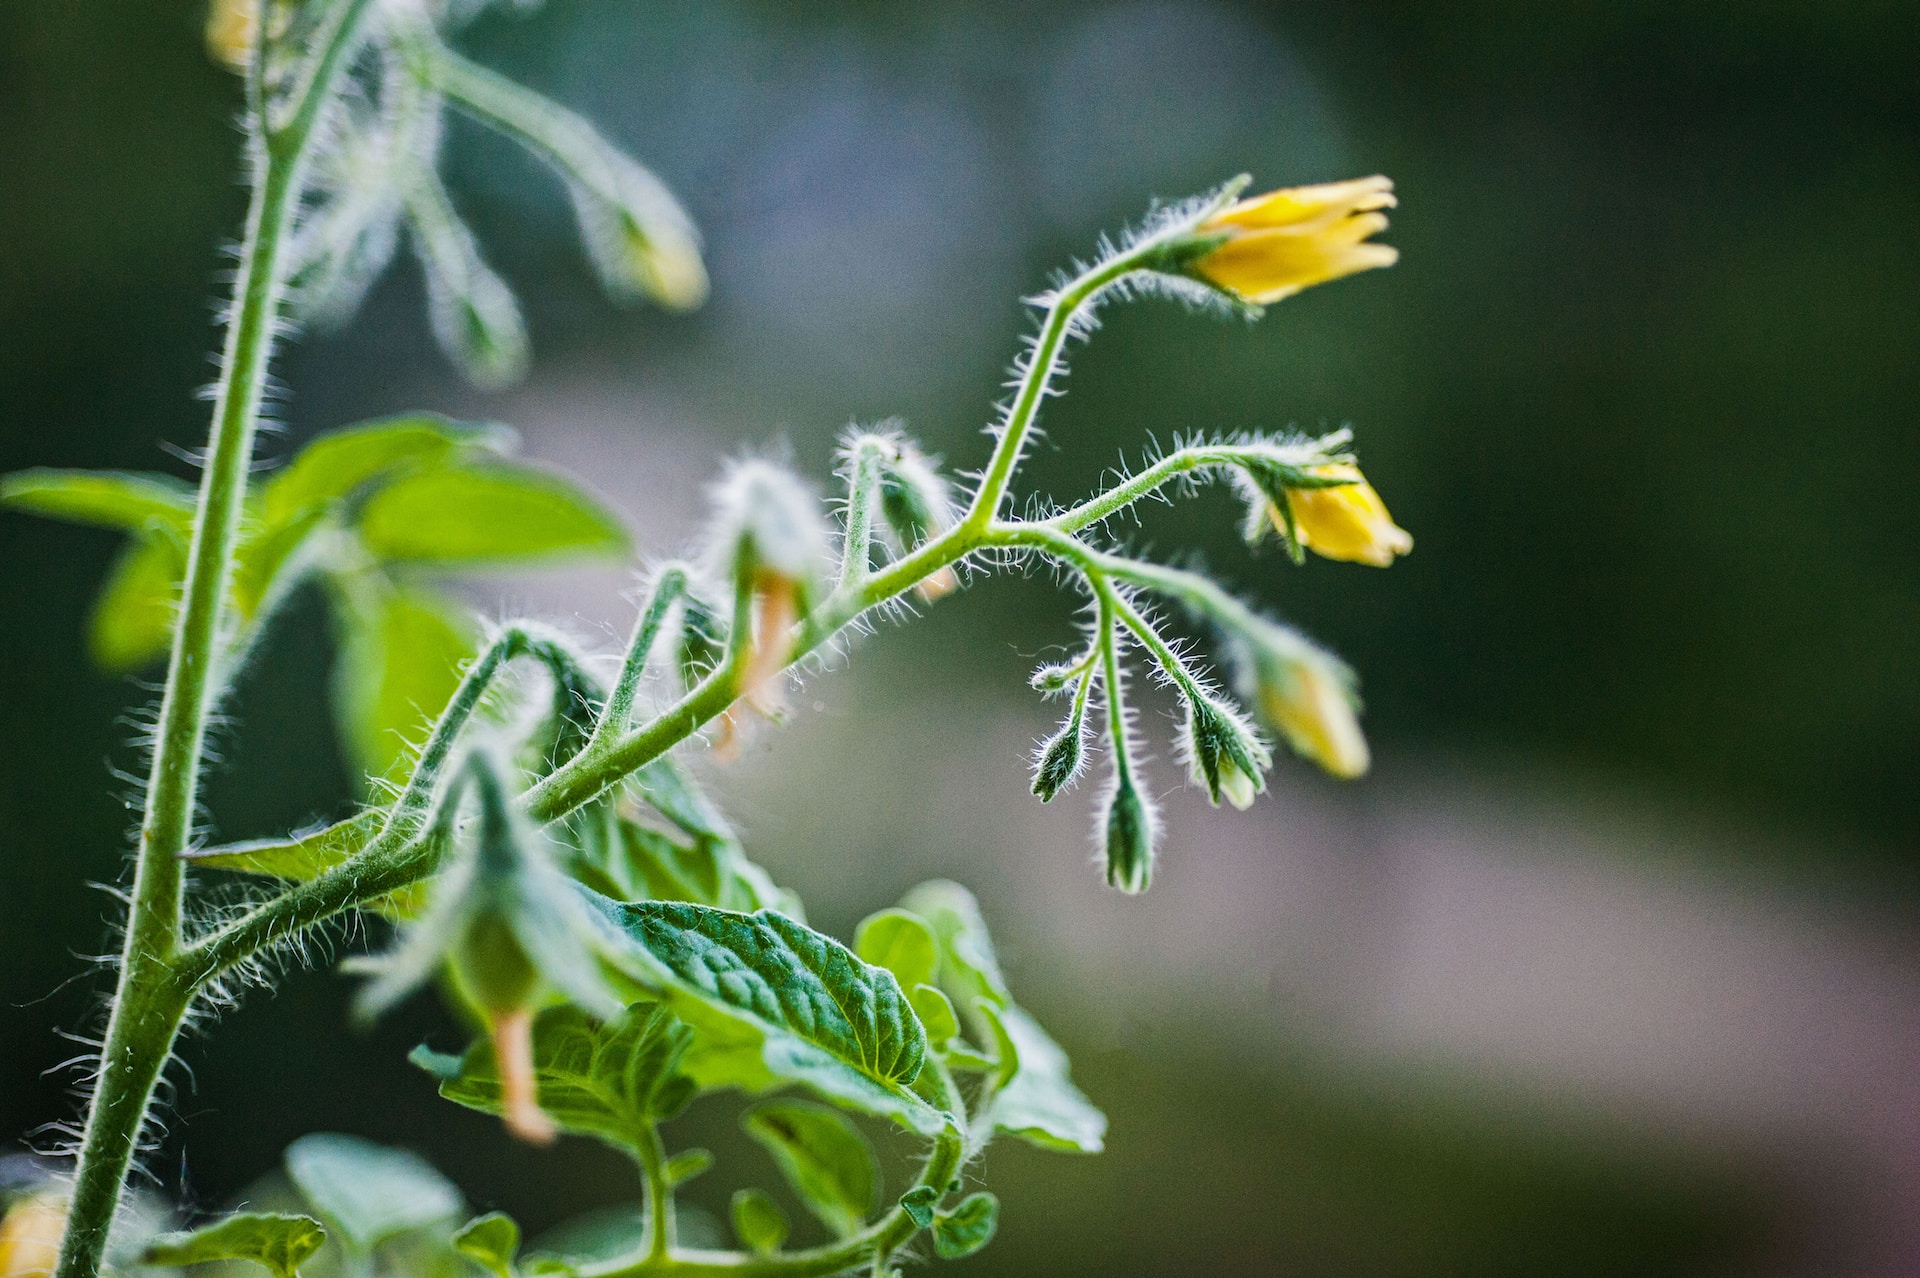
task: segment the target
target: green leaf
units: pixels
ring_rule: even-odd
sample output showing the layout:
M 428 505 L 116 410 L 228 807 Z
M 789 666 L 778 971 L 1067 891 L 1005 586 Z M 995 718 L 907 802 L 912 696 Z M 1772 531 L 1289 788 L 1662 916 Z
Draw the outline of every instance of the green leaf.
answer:
M 498 1278 L 515 1278 L 514 1263 L 521 1243 L 521 1231 L 516 1222 L 502 1212 L 492 1212 L 470 1221 L 452 1236 L 451 1243 L 454 1248 Z
M 342 821 L 283 839 L 255 840 L 225 844 L 186 854 L 185 858 L 197 867 L 238 871 L 300 882 L 309 880 L 358 854 L 378 832 L 389 814 L 383 809 L 370 808 Z
M 1071 1081 L 1066 1054 L 1034 1019 L 1020 1007 L 1011 1005 L 998 1010 L 1001 1024 L 1018 1053 L 1019 1071 L 995 1098 L 988 1115 L 995 1128 L 1041 1147 L 1063 1152 L 1099 1153 L 1103 1148 L 1107 1119 Z
M 167 535 L 145 535 L 126 545 L 108 575 L 92 612 L 89 639 L 90 654 L 101 667 L 115 673 L 131 672 L 164 656 L 171 647 L 178 601 L 185 568 L 185 554 L 180 544 Z
M 692 1148 L 680 1152 L 667 1159 L 663 1169 L 668 1183 L 677 1187 L 700 1176 L 712 1168 L 715 1161 L 713 1154 L 706 1149 Z
M 596 1137 L 618 1149 L 633 1150 L 644 1137 L 650 1124 L 677 1114 L 691 1097 L 692 1083 L 678 1070 L 693 1033 L 658 1004 L 636 1003 L 617 1019 L 603 1025 L 572 1005 L 550 1008 L 535 1018 L 533 1050 L 539 1105 L 563 1130 Z M 456 1103 L 491 1115 L 501 1113 L 501 1087 L 491 1043 L 483 1038 L 458 1059 L 457 1073 L 442 1076 L 440 1095 Z M 441 1059 L 429 1056 L 415 1062 L 435 1073 Z
M 927 1053 L 925 1033 L 892 974 L 865 964 L 842 945 L 780 913 L 764 910 L 750 915 L 676 902 L 622 903 L 582 890 L 625 940 L 634 978 L 660 993 L 697 1032 L 696 1050 L 690 1052 L 685 1067 L 703 1087 L 737 1086 L 761 1092 L 781 1081 L 801 1082 L 829 1100 L 890 1118 L 926 1135 L 940 1131 L 949 1120 L 910 1091 Z
M 173 1267 L 229 1260 L 253 1261 L 273 1272 L 279 1278 L 296 1278 L 300 1267 L 322 1247 L 327 1233 L 318 1220 L 304 1215 L 269 1213 L 239 1213 L 193 1230 L 162 1234 L 150 1240 L 140 1255 L 140 1264 Z
M 731 1216 L 734 1232 L 743 1246 L 756 1255 L 767 1255 L 778 1250 L 789 1234 L 790 1223 L 785 1213 L 770 1195 L 761 1190 L 749 1188 L 736 1191 L 731 1200 Z
M 891 971 L 905 990 L 933 981 L 938 965 L 937 940 L 930 926 L 918 916 L 901 909 L 889 909 L 877 913 L 862 921 L 855 933 L 855 951 L 864 961 Z
M 428 470 L 401 477 L 373 494 L 360 512 L 358 528 L 363 543 L 377 558 L 391 562 L 475 565 L 579 555 L 621 556 L 629 551 L 629 537 L 614 514 L 571 481 L 529 466 Z
M 909 999 L 927 1032 L 930 1044 L 936 1048 L 941 1048 L 960 1033 L 958 1019 L 950 1000 L 937 987 L 927 984 L 918 984 L 909 991 Z
M 921 1228 L 926 1228 L 933 1222 L 935 1209 L 941 1197 L 939 1190 L 929 1185 L 918 1185 L 902 1196 L 898 1201 L 900 1208 Z
M 759 1103 L 741 1116 L 743 1129 L 769 1152 L 798 1198 L 829 1229 L 843 1238 L 857 1232 L 872 1208 L 879 1178 L 877 1160 L 865 1137 L 839 1112 L 803 1100 L 780 1099 Z
M 195 489 L 185 482 L 164 474 L 36 468 L 0 477 L 0 505 L 65 521 L 128 531 L 165 529 L 184 545 L 190 534 L 195 502 Z
M 363 1255 L 388 1238 L 417 1229 L 449 1222 L 464 1210 L 460 1191 L 416 1154 L 347 1135 L 320 1132 L 297 1139 L 286 1151 L 285 1163 L 289 1176 L 308 1202 L 351 1250 Z
M 998 1203 L 994 1195 L 986 1192 L 977 1192 L 965 1198 L 951 1213 L 940 1213 L 934 1217 L 932 1228 L 935 1251 L 941 1259 L 959 1259 L 977 1252 L 990 1242 L 997 1229 Z
M 914 888 L 902 907 L 926 920 L 940 942 L 939 984 L 956 1005 L 969 1009 L 978 1029 L 1012 1047 L 1019 1069 L 998 1091 L 987 1117 L 995 1128 L 1047 1149 L 1091 1153 L 1102 1150 L 1107 1119 L 1072 1082 L 1065 1052 L 1031 1016 L 1013 1002 L 976 901 L 966 889 L 949 881 L 934 881 Z
M 458 423 L 429 413 L 373 421 L 322 435 L 304 447 L 289 465 L 266 481 L 261 490 L 261 513 L 264 523 L 276 526 L 291 522 L 310 507 L 348 500 L 372 481 L 400 471 L 430 468 L 479 453 L 504 453 L 513 447 L 515 433 L 503 426 Z
M 449 604 L 425 592 L 385 588 L 365 592 L 370 597 L 353 600 L 337 612 L 343 631 L 333 682 L 335 716 L 351 762 L 362 777 L 391 779 L 411 763 L 431 724 L 458 688 L 461 665 L 475 654 L 475 637 L 469 620 Z
M 1021 1059 L 1018 1045 L 1013 1039 L 999 1010 L 987 999 L 976 1000 L 975 1011 L 987 1027 L 996 1051 L 996 1061 L 994 1083 L 996 1089 L 1003 1090 L 1017 1077 L 1021 1068 Z
M 263 875 L 293 882 L 306 882 L 347 861 L 364 849 L 382 828 L 388 814 L 384 809 L 370 808 L 339 822 L 281 839 L 252 840 L 221 845 L 182 854 L 182 858 L 194 867 Z M 416 916 L 426 903 L 432 881 L 424 880 L 398 889 L 370 904 L 373 909 L 391 919 L 406 919 Z

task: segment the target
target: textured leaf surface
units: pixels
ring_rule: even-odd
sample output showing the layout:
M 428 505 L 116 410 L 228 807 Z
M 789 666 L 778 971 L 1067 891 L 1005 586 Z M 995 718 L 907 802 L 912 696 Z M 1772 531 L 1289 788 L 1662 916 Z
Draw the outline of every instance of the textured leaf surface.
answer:
M 582 554 L 623 555 L 629 548 L 628 536 L 614 514 L 577 485 L 543 470 L 505 466 L 432 470 L 401 477 L 368 498 L 357 526 L 367 548 L 381 560 L 446 564 L 484 564 Z
M 677 1071 L 693 1033 L 658 1004 L 637 1003 L 613 1021 L 602 1025 L 572 1005 L 544 1010 L 535 1022 L 533 1051 L 540 1107 L 564 1130 L 600 1138 L 618 1148 L 633 1149 L 644 1140 L 647 1123 L 675 1116 L 690 1098 L 693 1083 Z M 458 1072 L 441 1082 L 440 1095 L 461 1105 L 495 1115 L 501 1112 L 501 1086 L 491 1043 L 482 1039 L 469 1048 L 458 1064 Z
M 879 1180 L 876 1156 L 864 1136 L 837 1111 L 799 1100 L 781 1099 L 758 1103 L 741 1117 L 744 1130 L 770 1153 L 797 1197 L 828 1228 L 843 1238 L 858 1231 L 872 1208 Z
M 227 1260 L 255 1261 L 281 1278 L 295 1278 L 301 1266 L 325 1243 L 326 1232 L 318 1220 L 302 1215 L 270 1213 L 239 1213 L 193 1230 L 160 1235 L 150 1240 L 139 1258 L 144 1265 L 180 1266 Z
M 306 1199 L 350 1247 L 364 1254 L 388 1237 L 453 1220 L 464 1210 L 460 1193 L 444 1176 L 415 1154 L 347 1135 L 319 1132 L 296 1140 L 286 1151 L 285 1162 L 289 1176 Z
M 163 474 L 38 468 L 0 477 L 0 505 L 70 522 L 130 531 L 157 527 L 169 530 L 184 544 L 190 529 L 195 501 L 195 488 L 181 480 Z
M 924 1133 L 938 1132 L 947 1120 L 908 1090 L 924 1063 L 926 1035 L 892 974 L 864 963 L 839 943 L 779 913 L 764 910 L 750 915 L 678 902 L 646 901 L 627 905 L 588 892 L 588 896 L 628 943 L 635 977 L 666 996 L 676 1012 L 695 1027 L 698 1041 L 685 1066 L 704 1087 L 738 1086 L 759 1092 L 781 1081 L 801 1082 L 833 1101 L 890 1117 Z

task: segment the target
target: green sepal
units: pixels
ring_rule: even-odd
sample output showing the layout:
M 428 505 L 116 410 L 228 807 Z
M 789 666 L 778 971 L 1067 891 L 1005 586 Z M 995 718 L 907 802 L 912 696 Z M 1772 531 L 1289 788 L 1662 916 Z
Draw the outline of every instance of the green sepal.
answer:
M 865 1137 L 838 1111 L 800 1100 L 778 1099 L 757 1104 L 741 1116 L 743 1130 L 770 1153 L 797 1198 L 830 1230 L 842 1238 L 858 1232 L 872 1208 L 880 1176 L 876 1157 Z
M 416 1154 L 347 1135 L 321 1132 L 299 1138 L 285 1152 L 285 1167 L 294 1185 L 349 1250 L 363 1256 L 385 1240 L 410 1231 L 449 1223 L 463 1212 L 464 1204 L 458 1189 Z
M 772 1197 L 762 1190 L 749 1188 L 738 1191 L 732 1196 L 730 1214 L 734 1233 L 745 1248 L 756 1255 L 768 1255 L 778 1250 L 789 1235 L 791 1226 L 786 1214 Z
M 143 1265 L 174 1267 L 229 1260 L 251 1261 L 265 1267 L 279 1278 L 297 1278 L 300 1266 L 322 1248 L 327 1232 L 318 1220 L 306 1215 L 273 1213 L 239 1213 L 192 1230 L 161 1234 L 149 1240 L 138 1258 Z
M 515 1278 L 515 1263 L 521 1243 L 521 1229 L 512 1218 L 500 1212 L 492 1212 L 470 1221 L 453 1234 L 450 1241 L 454 1249 L 474 1262 L 497 1278 Z
M 931 1224 L 935 1252 L 942 1259 L 960 1259 L 978 1252 L 991 1241 L 997 1229 L 998 1201 L 993 1194 L 982 1191 L 969 1195 L 951 1212 L 937 1214 Z
M 649 1125 L 676 1116 L 691 1098 L 694 1085 L 679 1069 L 693 1033 L 658 1004 L 636 1003 L 604 1025 L 573 1005 L 552 1007 L 537 1015 L 533 1029 L 533 1058 L 540 1108 L 564 1131 L 594 1137 L 620 1150 L 635 1150 Z M 492 1115 L 501 1114 L 501 1087 L 491 1043 L 481 1038 L 459 1058 L 417 1049 L 410 1059 L 440 1080 L 439 1095 L 460 1105 Z

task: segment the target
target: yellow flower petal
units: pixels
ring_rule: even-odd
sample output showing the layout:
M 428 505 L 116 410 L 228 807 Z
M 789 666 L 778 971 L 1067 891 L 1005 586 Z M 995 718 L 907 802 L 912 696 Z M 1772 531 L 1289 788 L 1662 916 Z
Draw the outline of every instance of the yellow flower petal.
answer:
M 65 1201 L 48 1194 L 38 1194 L 18 1201 L 0 1222 L 0 1278 L 42 1278 L 54 1271 L 65 1224 Z
M 1347 479 L 1353 482 L 1327 487 L 1286 489 L 1286 495 L 1295 535 L 1301 545 L 1326 558 L 1384 567 L 1413 548 L 1412 535 L 1395 524 L 1377 492 L 1367 483 L 1358 468 L 1348 463 L 1313 467 L 1310 473 L 1325 478 Z M 1285 534 L 1289 528 L 1278 510 L 1271 512 L 1277 529 Z
M 257 37 L 260 0 L 211 0 L 205 32 L 208 49 L 215 57 L 234 71 L 244 72 L 249 64 Z
M 1311 661 L 1293 664 L 1283 678 L 1264 681 L 1260 690 L 1262 709 L 1271 723 L 1285 736 L 1294 750 L 1340 778 L 1353 779 L 1365 773 L 1370 766 L 1370 752 L 1358 721 L 1352 698 L 1332 672 Z
M 1196 228 L 1199 235 L 1226 235 L 1225 241 L 1195 262 L 1190 269 L 1204 279 L 1258 306 L 1273 303 L 1311 286 L 1361 271 L 1393 265 L 1399 255 L 1393 247 L 1365 242 L 1389 224 L 1381 209 L 1395 206 L 1391 180 L 1379 176 L 1330 184 L 1277 190 L 1237 203 Z

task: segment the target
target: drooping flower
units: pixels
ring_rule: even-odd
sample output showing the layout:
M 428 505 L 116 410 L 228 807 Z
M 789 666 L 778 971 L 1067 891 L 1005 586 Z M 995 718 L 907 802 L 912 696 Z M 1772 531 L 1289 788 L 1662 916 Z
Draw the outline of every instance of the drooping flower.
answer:
M 1306 473 L 1317 479 L 1339 481 L 1325 486 L 1284 488 L 1286 511 L 1271 503 L 1268 511 L 1276 529 L 1297 544 L 1327 558 L 1384 567 L 1413 549 L 1413 537 L 1393 520 L 1375 489 L 1367 482 L 1358 467 L 1346 462 L 1310 467 Z
M 1327 184 L 1276 190 L 1235 203 L 1196 227 L 1195 236 L 1224 236 L 1220 243 L 1188 264 L 1187 271 L 1253 305 L 1271 304 L 1311 286 L 1363 271 L 1393 265 L 1398 250 L 1368 240 L 1389 224 L 1382 210 L 1396 205 L 1391 180 L 1382 175 Z

